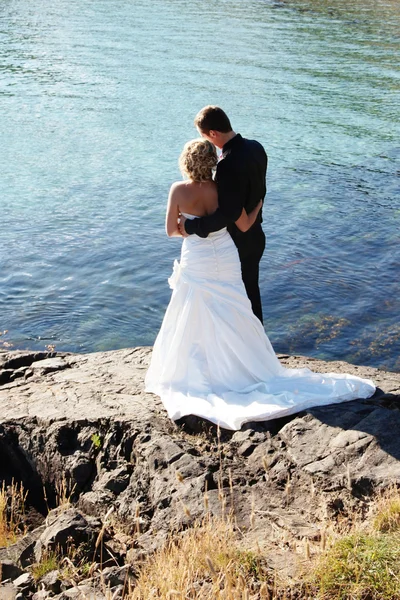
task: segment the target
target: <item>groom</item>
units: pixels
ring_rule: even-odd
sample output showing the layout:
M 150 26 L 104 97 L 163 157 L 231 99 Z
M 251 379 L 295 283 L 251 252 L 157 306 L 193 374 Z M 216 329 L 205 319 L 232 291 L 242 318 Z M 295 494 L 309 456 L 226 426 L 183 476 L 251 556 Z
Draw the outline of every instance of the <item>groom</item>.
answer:
M 265 248 L 265 236 L 261 226 L 262 219 L 261 210 L 253 226 L 246 232 L 241 232 L 235 225 L 235 221 L 240 217 L 243 207 L 248 214 L 265 197 L 266 189 L 267 154 L 261 144 L 256 141 L 246 139 L 233 131 L 229 119 L 223 110 L 216 106 L 205 106 L 196 116 L 194 122 L 199 134 L 222 150 L 222 157 L 217 166 L 216 181 L 218 188 L 218 210 L 211 215 L 196 219 L 188 220 L 181 216 L 180 229 L 182 236 L 196 234 L 201 237 L 206 237 L 212 232 L 217 231 L 226 226 L 238 250 L 241 264 L 242 278 L 255 315 L 263 322 L 262 307 L 259 286 L 259 264 Z

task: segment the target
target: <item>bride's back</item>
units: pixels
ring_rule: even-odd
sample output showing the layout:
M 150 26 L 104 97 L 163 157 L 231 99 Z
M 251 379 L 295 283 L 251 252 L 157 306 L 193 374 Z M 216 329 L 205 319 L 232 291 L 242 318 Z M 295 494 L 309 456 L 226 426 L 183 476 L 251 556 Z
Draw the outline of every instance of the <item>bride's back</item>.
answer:
M 189 214 L 200 217 L 214 213 L 218 206 L 217 186 L 212 180 L 200 182 L 190 180 L 174 183 L 177 204 L 180 212 Z

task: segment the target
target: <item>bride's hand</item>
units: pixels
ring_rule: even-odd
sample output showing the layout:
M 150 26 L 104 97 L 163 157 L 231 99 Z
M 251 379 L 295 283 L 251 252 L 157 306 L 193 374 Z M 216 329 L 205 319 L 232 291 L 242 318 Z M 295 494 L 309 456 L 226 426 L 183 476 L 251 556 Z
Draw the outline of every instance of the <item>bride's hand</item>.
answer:
M 180 215 L 178 221 L 178 227 L 182 237 L 188 237 L 188 235 L 185 229 L 185 224 L 186 218 L 182 215 Z

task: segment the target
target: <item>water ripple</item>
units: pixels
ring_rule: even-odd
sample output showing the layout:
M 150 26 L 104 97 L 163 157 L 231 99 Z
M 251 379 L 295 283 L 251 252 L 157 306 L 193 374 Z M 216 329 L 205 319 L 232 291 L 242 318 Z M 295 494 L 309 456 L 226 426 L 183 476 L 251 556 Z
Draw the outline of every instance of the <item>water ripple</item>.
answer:
M 0 330 L 8 329 L 7 339 L 19 347 L 43 348 L 49 339 L 60 349 L 84 351 L 153 343 L 170 294 L 167 282 L 173 260 L 179 253 L 179 242 L 164 237 L 164 214 L 169 185 L 179 177 L 177 159 L 184 142 L 195 135 L 193 116 L 202 105 L 212 102 L 225 106 L 236 129 L 263 142 L 269 153 L 268 194 L 263 216 L 268 245 L 262 262 L 261 283 L 267 329 L 277 350 L 304 353 L 399 369 L 399 227 L 400 219 L 398 158 L 400 66 L 398 56 L 400 12 L 399 3 L 370 0 L 322 0 L 189 2 L 185 0 L 123 3 L 112 0 L 61 0 L 53 5 L 43 0 L 15 0 L 2 4 L 0 19 L 2 174 L 0 194 Z

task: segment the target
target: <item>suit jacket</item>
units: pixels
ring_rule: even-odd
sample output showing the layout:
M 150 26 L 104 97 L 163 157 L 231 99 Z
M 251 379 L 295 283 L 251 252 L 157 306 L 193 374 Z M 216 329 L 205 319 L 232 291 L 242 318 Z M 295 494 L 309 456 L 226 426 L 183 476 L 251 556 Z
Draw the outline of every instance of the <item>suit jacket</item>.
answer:
M 226 226 L 238 248 L 240 254 L 249 252 L 260 244 L 260 236 L 264 237 L 261 229 L 262 216 L 260 212 L 253 226 L 246 232 L 241 232 L 234 223 L 240 217 L 243 207 L 248 214 L 266 194 L 266 177 L 268 158 L 263 146 L 255 140 L 248 140 L 237 134 L 222 148 L 222 157 L 217 166 L 216 175 L 216 181 L 218 188 L 218 210 L 211 215 L 185 222 L 185 228 L 188 234 L 196 234 L 201 237 L 207 237 L 211 232 L 219 230 Z

